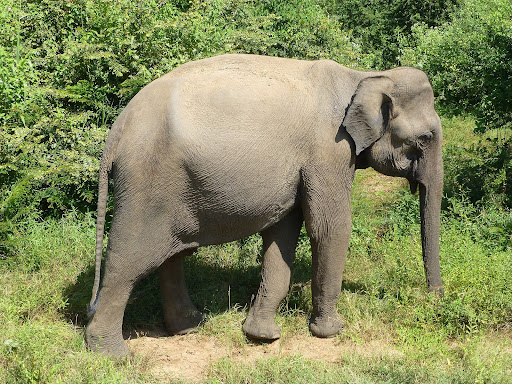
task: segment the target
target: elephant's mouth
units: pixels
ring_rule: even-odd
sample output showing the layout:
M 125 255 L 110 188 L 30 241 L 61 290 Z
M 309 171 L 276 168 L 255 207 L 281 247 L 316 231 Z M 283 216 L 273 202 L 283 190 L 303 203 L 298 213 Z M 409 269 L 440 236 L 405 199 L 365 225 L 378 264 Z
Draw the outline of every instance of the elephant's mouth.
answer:
M 418 180 L 418 167 L 419 159 L 415 157 L 412 161 L 411 168 L 409 174 L 407 178 L 408 179 L 411 193 L 414 194 L 416 193 L 419 181 Z

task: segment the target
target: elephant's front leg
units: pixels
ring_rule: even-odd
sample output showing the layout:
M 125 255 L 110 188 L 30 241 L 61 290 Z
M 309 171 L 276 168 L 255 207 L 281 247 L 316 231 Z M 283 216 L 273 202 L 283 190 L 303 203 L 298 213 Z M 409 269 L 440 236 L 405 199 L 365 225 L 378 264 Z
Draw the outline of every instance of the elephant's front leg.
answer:
M 243 326 L 244 333 L 250 338 L 272 340 L 280 338 L 280 330 L 275 321 L 275 315 L 280 303 L 287 295 L 289 288 L 292 264 L 302 222 L 302 215 L 300 209 L 296 209 L 278 223 L 262 232 L 264 254 L 261 274 L 262 280 L 256 297 Z
M 315 336 L 324 338 L 334 336 L 338 334 L 343 325 L 337 312 L 336 307 L 341 290 L 343 273 L 348 245 L 350 230 L 343 226 L 343 228 L 330 228 L 334 233 L 329 235 L 328 238 L 311 240 L 312 250 L 312 289 L 313 315 L 310 321 L 310 331 Z
M 341 290 L 342 280 L 351 229 L 351 217 L 350 200 L 351 180 L 350 176 L 345 180 L 330 181 L 329 178 L 308 180 L 310 184 L 306 185 L 304 205 L 304 217 L 307 230 L 311 240 L 312 256 L 312 290 L 313 314 L 310 320 L 310 330 L 315 337 L 331 337 L 338 334 L 343 325 L 337 312 L 336 307 Z

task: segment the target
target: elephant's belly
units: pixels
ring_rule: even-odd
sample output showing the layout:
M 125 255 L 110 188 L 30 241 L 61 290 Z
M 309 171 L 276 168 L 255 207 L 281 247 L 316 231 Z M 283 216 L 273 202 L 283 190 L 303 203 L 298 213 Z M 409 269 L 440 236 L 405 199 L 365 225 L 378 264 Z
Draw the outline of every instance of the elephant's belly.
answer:
M 300 177 L 298 170 L 293 176 L 292 169 L 285 167 L 271 171 L 264 172 L 261 166 L 257 172 L 254 164 L 246 167 L 244 171 L 235 171 L 227 169 L 216 172 L 203 172 L 196 174 L 189 169 L 188 198 L 186 199 L 189 212 L 193 215 L 196 223 L 195 241 L 202 245 L 217 244 L 236 240 L 258 232 L 276 223 L 289 213 L 297 203 L 297 194 Z
M 206 210 L 198 212 L 199 220 L 199 230 L 194 239 L 200 246 L 224 243 L 240 239 L 261 231 L 280 221 L 284 217 L 293 209 L 294 204 L 290 203 L 286 205 L 280 205 L 276 204 L 262 207 L 262 212 L 257 212 L 250 214 L 234 210 L 231 212 L 218 212 Z

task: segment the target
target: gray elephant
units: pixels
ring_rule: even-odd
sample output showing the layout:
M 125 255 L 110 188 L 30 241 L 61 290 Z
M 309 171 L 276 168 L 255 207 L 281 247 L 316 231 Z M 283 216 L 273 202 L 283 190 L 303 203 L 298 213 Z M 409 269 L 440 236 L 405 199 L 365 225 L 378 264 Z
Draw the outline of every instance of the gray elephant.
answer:
M 426 75 L 415 68 L 399 68 L 382 72 L 361 72 L 349 69 L 329 60 L 307 61 L 249 55 L 224 55 L 185 64 L 143 88 L 130 102 L 115 122 L 107 139 L 100 167 L 95 279 L 86 336 L 89 348 L 108 354 L 124 356 L 128 351 L 122 336 L 122 324 L 125 307 L 134 283 L 150 272 L 158 268 L 166 325 L 170 335 L 188 332 L 201 322 L 202 316 L 190 300 L 184 279 L 183 258 L 202 246 L 229 242 L 261 231 L 264 251 L 260 287 L 243 327 L 246 336 L 262 339 L 279 339 L 280 331 L 274 320 L 278 305 L 288 292 L 291 266 L 301 226 L 304 221 L 311 241 L 313 314 L 309 325 L 313 336 L 324 337 L 336 336 L 342 324 L 336 311 L 351 228 L 351 189 L 356 169 L 370 167 L 384 174 L 407 178 L 413 192 L 419 187 L 424 265 L 429 289 L 442 294 L 439 260 L 439 235 L 443 172 L 441 151 L 442 133 L 440 120 L 434 109 L 434 95 Z M 114 181 L 114 215 L 108 242 L 103 278 L 100 290 L 100 272 L 109 175 Z

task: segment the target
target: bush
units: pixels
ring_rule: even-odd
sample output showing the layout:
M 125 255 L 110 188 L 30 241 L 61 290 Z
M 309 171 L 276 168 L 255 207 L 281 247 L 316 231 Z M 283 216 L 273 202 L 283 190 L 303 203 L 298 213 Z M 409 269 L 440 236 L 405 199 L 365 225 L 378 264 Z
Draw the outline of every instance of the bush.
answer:
M 59 216 L 71 207 L 87 210 L 95 208 L 98 169 L 102 146 L 111 123 L 132 97 L 146 84 L 184 62 L 228 52 L 257 53 L 310 59 L 331 58 L 347 63 L 352 61 L 352 48 L 347 34 L 341 31 L 338 24 L 313 1 L 253 1 L 249 0 L 199 1 L 148 1 L 32 0 L 22 3 L 12 0 L 0 0 L 0 22 L 5 26 L 0 33 L 0 207 L 2 222 L 7 223 L 35 210 L 45 215 Z
M 442 248 L 442 267 L 446 295 L 439 309 L 440 321 L 452 333 L 468 333 L 484 327 L 498 328 L 507 326 L 512 319 L 511 294 L 509 277 L 512 261 L 510 254 L 512 239 L 512 218 L 509 213 L 489 207 L 479 212 L 471 204 L 455 199 L 449 199 L 449 208 L 443 219 Z
M 428 73 L 441 105 L 453 113 L 475 113 L 477 117 L 477 124 L 480 131 L 491 128 L 511 127 L 512 121 L 512 104 L 508 101 L 512 99 L 512 49 L 512 3 L 507 0 L 488 0 L 483 2 L 474 0 L 465 0 L 458 11 L 453 15 L 452 20 L 436 28 L 423 23 L 415 26 L 413 32 L 413 40 L 403 44 L 411 46 L 404 49 L 401 62 L 420 67 Z
M 437 26 L 448 20 L 452 11 L 458 6 L 460 0 L 444 0 L 432 2 L 427 2 L 403 0 L 367 0 L 345 1 L 324 0 L 326 7 L 338 16 L 343 25 L 344 29 L 352 31 L 355 38 L 360 45 L 362 50 L 365 54 L 364 66 L 369 68 L 386 69 L 400 65 L 400 50 L 399 41 L 410 36 L 412 26 L 420 22 L 430 27 Z
M 512 208 L 512 138 L 499 145 L 495 140 L 482 140 L 477 144 L 467 148 L 456 145 L 447 145 L 445 149 L 445 191 L 448 196 L 456 196 L 482 206 L 488 205 Z
M 404 49 L 402 59 L 407 64 L 420 67 L 428 73 L 436 94 L 438 103 L 444 113 L 451 114 L 469 113 L 476 116 L 475 132 L 484 134 L 476 144 L 463 147 L 458 141 L 445 147 L 445 189 L 449 196 L 457 196 L 482 206 L 495 204 L 502 207 L 512 208 L 512 140 L 510 136 L 512 125 L 512 76 L 512 3 L 504 0 L 489 0 L 482 2 L 466 0 L 450 21 L 437 28 L 432 28 L 425 24 L 419 24 L 414 27 L 413 40 L 408 42 L 409 47 Z

